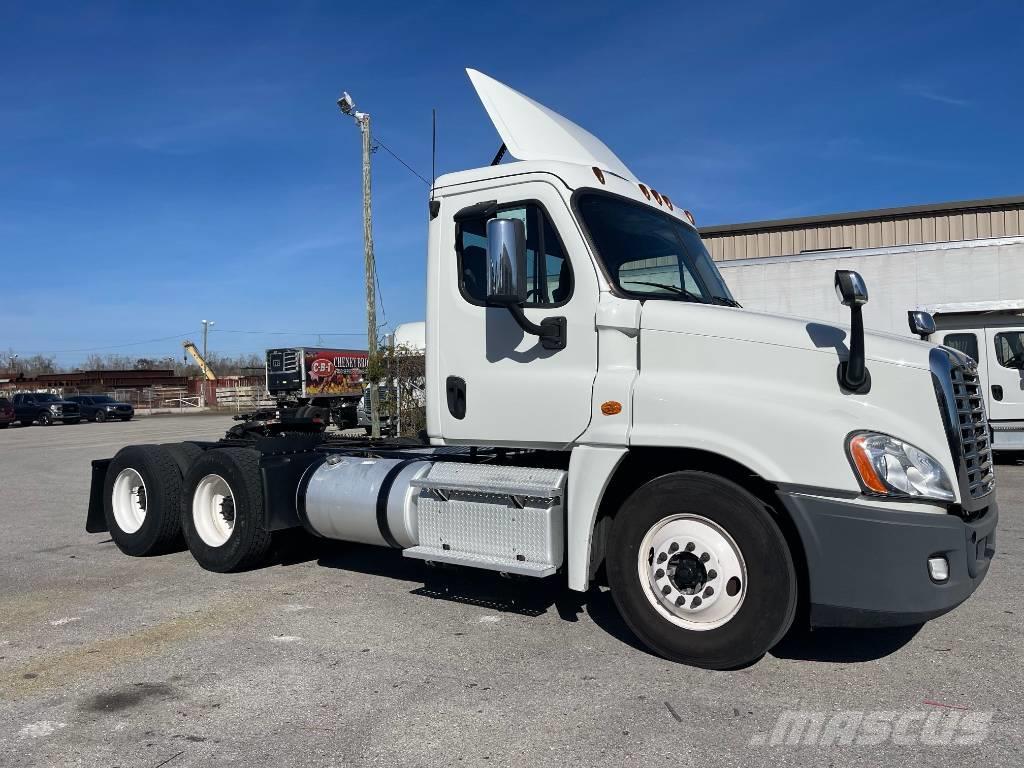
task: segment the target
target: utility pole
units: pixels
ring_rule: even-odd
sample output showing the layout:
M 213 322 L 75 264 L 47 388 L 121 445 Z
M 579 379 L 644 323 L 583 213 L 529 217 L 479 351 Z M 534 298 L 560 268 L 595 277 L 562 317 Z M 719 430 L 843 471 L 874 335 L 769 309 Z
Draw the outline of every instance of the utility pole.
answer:
M 371 184 L 371 153 L 370 114 L 356 111 L 352 99 L 346 91 L 337 102 L 342 112 L 354 118 L 359 125 L 362 142 L 362 187 L 363 203 L 365 288 L 367 319 L 368 367 L 370 390 L 371 422 L 371 437 L 380 438 L 380 417 L 379 386 L 376 378 L 379 373 L 377 369 L 378 359 L 375 300 L 375 264 L 372 229 Z
M 203 330 L 203 378 L 201 394 L 201 406 L 205 407 L 206 403 L 206 389 L 208 385 L 208 374 L 209 368 L 207 363 L 208 343 L 208 333 L 209 327 L 215 324 L 215 321 L 202 320 Z

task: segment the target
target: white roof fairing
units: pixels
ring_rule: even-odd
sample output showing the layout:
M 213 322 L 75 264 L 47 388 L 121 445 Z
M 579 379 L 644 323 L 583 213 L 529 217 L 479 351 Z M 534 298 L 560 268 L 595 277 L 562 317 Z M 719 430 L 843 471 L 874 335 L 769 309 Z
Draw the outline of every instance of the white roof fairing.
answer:
M 520 160 L 558 161 L 597 167 L 633 182 L 639 181 L 623 162 L 599 139 L 573 122 L 504 84 L 473 69 L 466 69 L 467 73 L 488 115 L 510 154 Z

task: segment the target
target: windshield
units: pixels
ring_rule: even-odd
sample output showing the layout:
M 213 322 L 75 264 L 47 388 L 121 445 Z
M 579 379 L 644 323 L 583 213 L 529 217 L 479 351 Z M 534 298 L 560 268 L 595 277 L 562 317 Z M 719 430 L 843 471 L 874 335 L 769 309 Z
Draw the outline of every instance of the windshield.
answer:
M 111 397 L 107 396 L 91 396 L 90 400 L 92 404 L 96 404 L 113 403 L 115 402 Z
M 697 232 L 680 221 L 640 203 L 600 193 L 589 193 L 578 196 L 577 208 L 605 270 L 620 292 L 634 297 L 668 299 L 739 306 L 733 298 Z
M 45 393 L 33 395 L 38 402 L 59 402 L 61 398 L 54 394 Z

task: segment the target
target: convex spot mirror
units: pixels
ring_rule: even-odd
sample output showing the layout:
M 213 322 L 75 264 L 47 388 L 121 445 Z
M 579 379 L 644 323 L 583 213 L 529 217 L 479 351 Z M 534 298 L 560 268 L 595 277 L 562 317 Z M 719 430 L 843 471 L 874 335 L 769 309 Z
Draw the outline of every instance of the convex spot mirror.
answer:
M 919 336 L 924 339 L 934 333 L 936 329 L 934 318 L 931 314 L 925 311 L 916 310 L 912 310 L 908 312 L 908 322 L 911 332 Z
M 526 266 L 525 225 L 520 219 L 510 218 L 497 218 L 487 221 L 487 300 L 489 304 L 504 306 L 519 306 L 527 301 L 527 270 Z

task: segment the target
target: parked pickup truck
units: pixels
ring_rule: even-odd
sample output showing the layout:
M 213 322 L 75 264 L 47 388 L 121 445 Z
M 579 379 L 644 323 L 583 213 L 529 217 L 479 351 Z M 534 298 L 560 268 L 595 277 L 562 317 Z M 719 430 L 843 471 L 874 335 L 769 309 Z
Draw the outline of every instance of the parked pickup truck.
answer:
M 46 393 L 18 393 L 12 398 L 16 419 L 24 426 L 28 426 L 35 422 L 43 426 L 49 426 L 56 420 L 60 420 L 67 424 L 74 424 L 79 422 L 81 418 L 80 408 L 77 403 L 65 400 L 56 394 Z

